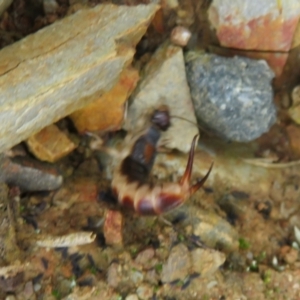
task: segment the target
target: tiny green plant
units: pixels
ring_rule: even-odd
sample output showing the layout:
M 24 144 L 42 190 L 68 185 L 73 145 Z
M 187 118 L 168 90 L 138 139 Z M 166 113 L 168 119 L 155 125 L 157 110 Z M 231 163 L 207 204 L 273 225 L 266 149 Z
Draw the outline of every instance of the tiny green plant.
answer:
M 162 264 L 157 264 L 156 266 L 155 264 L 155 269 L 157 273 L 161 273 L 163 267 Z
M 239 247 L 241 250 L 245 250 L 249 249 L 250 245 L 250 243 L 243 238 L 240 238 L 239 241 Z
M 185 236 L 183 234 L 179 234 L 178 236 L 178 240 L 182 242 L 185 241 Z
M 56 289 L 55 288 L 52 292 L 52 294 L 56 299 L 60 299 L 61 297 L 61 296 L 60 292 Z
M 266 285 L 267 284 L 271 282 L 271 275 L 270 271 L 267 270 L 263 275 L 263 281 Z

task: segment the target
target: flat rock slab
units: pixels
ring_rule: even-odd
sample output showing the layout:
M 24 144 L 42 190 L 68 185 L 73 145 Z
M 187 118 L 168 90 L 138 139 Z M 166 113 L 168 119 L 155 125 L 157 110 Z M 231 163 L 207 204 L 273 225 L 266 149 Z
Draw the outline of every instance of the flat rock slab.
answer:
M 96 99 L 103 93 L 111 89 L 118 80 L 121 72 L 132 60 L 135 51 L 134 47 L 145 32 L 150 21 L 159 7 L 155 5 L 122 6 L 106 5 L 99 5 L 94 8 L 82 10 L 47 27 L 0 51 L 0 119 L 2 124 L 0 131 L 0 152 L 6 150 L 40 130 L 44 127 L 81 108 Z
M 140 118 L 146 118 L 145 114 L 153 111 L 162 104 L 168 105 L 170 109 L 170 115 L 180 117 L 178 118 L 171 118 L 171 127 L 161 137 L 160 145 L 171 149 L 175 148 L 183 152 L 187 152 L 190 150 L 192 139 L 198 132 L 196 119 L 186 78 L 182 48 L 165 43 L 155 53 L 147 65 L 144 71 L 144 77 L 142 77 L 138 86 L 132 96 L 132 103 L 129 108 L 125 127 L 129 130 L 134 130 Z
M 273 93 L 271 83 L 274 74 L 265 61 L 261 60 L 254 60 L 237 56 L 232 58 L 228 58 L 210 54 L 206 54 L 199 52 L 189 52 L 186 58 L 186 66 L 187 76 L 196 113 L 199 124 L 227 140 L 242 142 L 250 142 L 269 130 L 276 120 L 276 110 L 273 101 Z

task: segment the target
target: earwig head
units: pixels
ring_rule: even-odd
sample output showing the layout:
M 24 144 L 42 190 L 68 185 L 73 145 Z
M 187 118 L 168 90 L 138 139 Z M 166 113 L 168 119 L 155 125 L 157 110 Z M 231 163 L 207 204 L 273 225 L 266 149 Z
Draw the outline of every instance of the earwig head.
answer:
M 170 124 L 170 117 L 169 110 L 168 106 L 164 105 L 163 105 L 154 111 L 154 112 L 151 117 L 151 122 L 157 126 L 160 130 L 165 131 L 169 128 Z

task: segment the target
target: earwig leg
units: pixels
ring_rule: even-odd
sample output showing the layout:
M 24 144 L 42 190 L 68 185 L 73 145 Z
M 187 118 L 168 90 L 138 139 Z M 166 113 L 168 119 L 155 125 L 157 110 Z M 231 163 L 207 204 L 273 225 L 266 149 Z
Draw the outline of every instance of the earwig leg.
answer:
M 112 148 L 110 148 L 103 146 L 103 141 L 99 136 L 95 134 L 90 132 L 86 132 L 86 134 L 94 139 L 94 140 L 91 141 L 89 147 L 93 150 L 97 150 L 102 151 L 114 158 L 120 158 L 120 152 Z
M 185 172 L 179 183 L 182 185 L 189 183 L 189 181 L 191 176 L 193 164 L 194 156 L 194 152 L 196 144 L 197 139 L 199 135 L 196 135 L 193 139 L 191 147 L 189 154 L 189 156 L 187 164 L 185 171 Z
M 116 159 L 119 159 L 123 157 L 121 155 L 120 152 L 115 149 L 106 147 L 101 147 L 99 150 L 104 152 L 108 154 L 110 156 Z
M 173 226 L 172 222 L 169 221 L 161 215 L 159 217 L 158 215 L 158 220 L 162 222 L 166 225 L 172 227 L 173 227 Z
M 190 187 L 189 192 L 190 190 L 190 195 L 194 194 L 198 189 L 202 187 L 203 183 L 204 184 L 208 177 L 212 169 L 213 165 L 213 162 L 210 167 L 210 168 L 205 176 L 195 184 L 194 185 Z

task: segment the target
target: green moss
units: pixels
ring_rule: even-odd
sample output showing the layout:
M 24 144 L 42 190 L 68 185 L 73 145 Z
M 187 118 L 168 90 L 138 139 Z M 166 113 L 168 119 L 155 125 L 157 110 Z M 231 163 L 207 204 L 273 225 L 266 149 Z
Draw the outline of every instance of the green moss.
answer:
M 185 241 L 185 236 L 183 234 L 179 234 L 178 236 L 178 240 L 182 242 Z
M 242 251 L 243 250 L 249 249 L 250 245 L 250 243 L 243 238 L 240 238 L 239 241 L 239 247 Z
M 157 264 L 156 266 L 155 264 L 155 269 L 157 273 L 161 273 L 162 271 L 163 265 L 161 264 Z
M 271 281 L 271 272 L 270 271 L 266 271 L 263 276 L 263 281 L 265 284 L 269 284 Z
M 52 291 L 52 295 L 57 299 L 61 299 L 61 295 L 59 291 L 55 289 L 55 290 Z
M 95 266 L 91 266 L 89 269 L 92 275 L 93 273 L 93 275 L 97 274 L 97 270 Z
M 264 251 L 262 251 L 257 257 L 256 259 L 258 262 L 259 263 L 263 262 L 265 260 L 266 256 L 266 252 Z
M 130 252 L 132 256 L 135 256 L 136 255 L 138 251 L 137 247 L 132 246 L 130 249 Z
M 154 286 L 153 291 L 155 294 L 159 289 L 161 287 L 157 286 Z
M 267 298 L 272 298 L 273 299 L 274 294 L 274 290 L 270 289 L 269 289 L 267 290 L 266 290 L 265 294 Z

